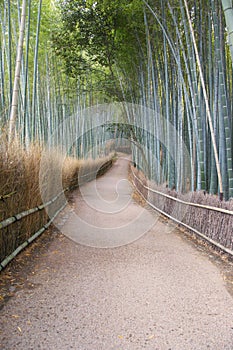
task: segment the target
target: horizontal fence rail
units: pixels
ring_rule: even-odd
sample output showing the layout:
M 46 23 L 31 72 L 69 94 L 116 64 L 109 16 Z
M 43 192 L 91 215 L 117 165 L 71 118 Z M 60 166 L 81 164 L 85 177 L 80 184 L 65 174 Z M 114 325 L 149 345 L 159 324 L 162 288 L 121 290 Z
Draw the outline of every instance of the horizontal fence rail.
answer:
M 16 194 L 18 192 L 14 191 L 10 193 L 2 196 L 1 194 L 0 197 L 0 201 L 4 201 L 9 198 Z
M 164 215 L 173 221 L 183 226 L 187 229 L 196 234 L 213 245 L 230 255 L 233 256 L 233 211 L 217 207 L 190 202 L 187 202 L 159 191 L 149 187 L 145 185 L 139 177 L 135 173 L 131 166 L 131 172 L 133 176 L 133 184 L 138 193 L 143 197 L 147 204 L 160 213 Z M 183 221 L 186 220 L 180 220 L 176 218 L 169 213 L 156 206 L 156 203 L 152 203 L 151 199 L 148 200 L 144 194 L 138 189 L 139 185 L 145 190 L 149 193 L 153 193 L 157 195 L 186 206 L 219 213 L 230 217 L 232 224 L 229 224 L 230 230 L 227 234 L 228 240 L 227 240 L 229 247 L 222 243 L 221 240 L 224 240 L 223 237 L 219 237 L 219 242 L 215 239 L 209 236 L 192 226 Z M 214 224 L 211 221 L 210 224 Z M 164 205 L 165 208 L 165 202 Z
M 68 188 L 62 191 L 52 199 L 46 203 L 35 207 L 31 209 L 27 210 L 15 215 L 0 222 L 0 229 L 5 228 L 9 226 L 17 221 L 19 221 L 25 217 L 26 217 L 38 211 L 40 211 L 44 209 L 53 203 L 63 194 L 70 189 Z
M 57 201 L 61 196 L 61 195 L 78 187 L 86 183 L 87 182 L 92 180 L 106 172 L 112 165 L 112 159 L 105 163 L 97 170 L 86 174 L 82 174 L 75 178 L 77 184 L 72 186 L 65 189 L 59 193 L 49 201 L 45 203 L 30 209 L 14 215 L 0 222 L 0 230 L 7 227 L 24 218 L 35 213 L 43 210 L 51 205 Z M 26 247 L 31 243 L 38 237 L 46 230 L 47 230 L 59 213 L 64 209 L 68 202 L 66 202 L 56 211 L 52 218 L 35 233 L 30 237 L 26 241 L 20 245 L 9 255 L 0 263 L 0 271 L 22 251 Z M 16 192 L 12 192 L 11 194 L 0 197 L 0 200 L 4 198 L 8 198 Z
M 11 261 L 25 248 L 31 243 L 44 232 L 47 230 L 59 213 L 65 208 L 66 204 L 66 202 L 54 215 L 45 225 L 32 236 L 28 239 L 22 244 L 10 255 L 3 260 L 0 265 L 0 271 L 4 268 L 5 268 L 7 264 Z

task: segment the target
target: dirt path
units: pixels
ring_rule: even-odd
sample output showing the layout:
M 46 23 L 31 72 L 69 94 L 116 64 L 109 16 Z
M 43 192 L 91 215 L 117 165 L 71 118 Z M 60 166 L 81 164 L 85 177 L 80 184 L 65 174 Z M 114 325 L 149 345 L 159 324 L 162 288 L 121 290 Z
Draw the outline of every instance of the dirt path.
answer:
M 233 349 L 233 299 L 227 290 L 219 269 L 203 254 L 186 242 L 174 231 L 170 231 L 170 224 L 162 221 L 150 211 L 145 211 L 130 199 L 130 185 L 124 180 L 127 176 L 127 161 L 119 160 L 105 177 L 98 179 L 96 187 L 100 196 L 98 201 L 92 184 L 86 186 L 83 198 L 76 198 L 72 210 L 65 211 L 59 220 L 60 228 L 66 230 L 70 229 L 70 237 L 77 241 L 84 239 L 83 243 L 92 245 L 92 247 L 75 243 L 70 239 L 60 234 L 41 253 L 35 257 L 23 288 L 17 290 L 1 311 L 1 335 L 0 348 L 6 350 L 10 349 L 25 350 L 34 349 L 65 350 L 73 349 L 84 350 L 139 350 L 143 349 L 156 350 L 200 350 Z M 93 230 L 86 241 L 76 224 L 81 219 L 83 230 L 87 230 L 87 222 L 103 229 Z M 135 241 L 140 232 L 148 227 L 143 224 L 143 218 L 155 223 L 154 227 Z M 115 190 L 118 183 L 118 194 L 124 194 L 121 203 Z M 98 246 L 115 246 L 119 247 L 102 249 Z M 130 244 L 119 246 L 130 241 L 134 241 Z M 121 234 L 119 241 L 116 232 Z M 136 214 L 138 225 L 134 220 Z M 115 232 L 116 224 L 119 230 Z M 113 237 L 107 233 L 112 232 Z

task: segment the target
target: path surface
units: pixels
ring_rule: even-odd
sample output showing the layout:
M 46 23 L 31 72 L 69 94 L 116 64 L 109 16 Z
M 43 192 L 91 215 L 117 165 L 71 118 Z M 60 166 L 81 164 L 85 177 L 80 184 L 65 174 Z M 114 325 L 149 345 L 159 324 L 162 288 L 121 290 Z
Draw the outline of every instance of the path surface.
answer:
M 159 220 L 154 215 L 155 226 L 133 243 L 114 248 L 102 249 L 78 244 L 62 235 L 51 243 L 47 251 L 43 251 L 43 255 L 36 258 L 32 269 L 27 278 L 27 287 L 20 290 L 9 300 L 1 311 L 1 335 L 0 348 L 6 350 L 10 349 L 25 350 L 47 349 L 66 350 L 74 349 L 81 350 L 139 350 L 143 349 L 156 350 L 207 350 L 233 350 L 233 299 L 227 291 L 222 277 L 217 267 L 210 262 L 208 258 L 182 239 L 175 232 L 168 229 L 169 225 Z M 75 204 L 74 212 L 68 215 L 65 211 L 60 219 L 60 227 L 65 216 L 70 216 L 63 227 L 71 227 L 75 240 L 80 239 L 80 234 L 75 235 L 73 214 L 79 212 L 82 219 L 86 218 L 96 226 L 105 224 L 105 215 L 98 212 L 97 207 L 92 208 L 88 216 L 86 201 L 78 198 Z M 119 180 L 127 177 L 127 168 L 124 164 L 125 160 L 119 160 L 108 174 L 107 185 L 104 176 L 97 181 L 97 188 L 102 194 L 110 197 L 104 199 L 113 202 L 110 192 L 109 181 L 119 176 Z M 122 212 L 127 213 L 131 223 L 131 210 L 135 213 L 141 209 L 127 199 Z M 97 245 L 113 241 L 105 234 L 101 238 L 97 233 L 94 240 Z M 116 225 L 115 218 L 108 213 L 106 217 L 107 225 Z M 100 205 L 95 197 L 94 201 L 96 205 Z M 148 211 L 147 215 L 152 217 L 153 213 Z M 119 222 L 119 207 L 117 213 Z M 132 238 L 130 231 L 128 238 Z

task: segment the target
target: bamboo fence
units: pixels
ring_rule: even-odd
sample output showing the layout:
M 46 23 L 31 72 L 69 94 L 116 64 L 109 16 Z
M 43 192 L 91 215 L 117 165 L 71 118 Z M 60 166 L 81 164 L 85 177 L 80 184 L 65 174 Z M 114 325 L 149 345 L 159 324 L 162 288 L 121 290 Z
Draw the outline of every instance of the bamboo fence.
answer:
M 147 180 L 145 177 L 137 176 L 132 166 L 131 168 L 131 172 L 133 176 L 133 184 L 138 193 L 142 196 L 146 203 L 158 212 L 164 215 L 173 221 L 182 226 L 224 252 L 233 257 L 233 211 L 228 209 L 214 206 L 201 204 L 184 200 L 176 197 L 179 195 L 175 192 L 172 196 L 171 193 L 164 193 L 147 186 Z M 203 200 L 203 196 L 206 196 L 202 193 L 196 193 L 192 200 L 198 200 L 198 195 L 200 200 Z M 224 205 L 222 201 L 217 200 L 219 205 Z
M 30 209 L 14 215 L 0 222 L 0 231 L 8 227 L 13 224 L 18 222 L 27 217 L 37 212 L 42 212 L 46 208 L 57 202 L 60 197 L 65 193 L 74 189 L 94 179 L 99 176 L 103 175 L 112 165 L 112 159 L 105 163 L 96 171 L 91 172 L 86 174 L 82 174 L 78 176 L 79 177 L 75 179 L 77 183 L 65 189 L 59 193 L 49 201 L 45 203 Z M 22 251 L 26 247 L 31 243 L 38 237 L 46 230 L 47 230 L 59 213 L 64 209 L 67 204 L 67 202 L 60 204 L 58 208 L 56 208 L 54 214 L 51 219 L 24 242 L 16 247 L 12 253 L 5 257 L 0 264 L 0 271 Z M 10 195 L 2 196 L 0 197 L 3 198 L 7 197 Z M 15 241 L 17 242 L 17 238 Z

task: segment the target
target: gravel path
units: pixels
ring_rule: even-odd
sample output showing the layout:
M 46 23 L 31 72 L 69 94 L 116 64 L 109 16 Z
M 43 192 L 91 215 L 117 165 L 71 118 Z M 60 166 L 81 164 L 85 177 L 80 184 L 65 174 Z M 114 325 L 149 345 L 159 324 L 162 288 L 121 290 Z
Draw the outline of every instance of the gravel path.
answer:
M 146 210 L 149 221 L 152 217 L 155 225 L 136 241 L 132 235 L 133 230 L 131 225 L 126 239 L 134 242 L 121 246 L 115 235 L 113 241 L 108 235 L 100 236 L 100 231 L 94 232 L 95 240 L 88 239 L 85 243 L 93 246 L 81 245 L 60 234 L 41 255 L 36 257 L 24 288 L 17 291 L 1 310 L 1 334 L 0 348 L 6 350 L 10 349 L 23 350 L 35 349 L 64 350 L 74 349 L 81 350 L 195 350 L 216 350 L 233 350 L 233 300 L 226 288 L 219 269 L 205 256 L 181 238 L 171 227 L 169 223 L 159 220 L 155 213 Z M 64 211 L 57 224 L 61 227 L 72 228 L 71 236 L 76 241 L 84 238 L 81 233 L 75 234 L 74 223 L 79 212 L 83 221 L 98 224 L 106 231 L 113 229 L 119 220 L 125 220 L 122 226 L 127 227 L 125 216 L 131 224 L 133 215 L 138 211 L 138 217 L 145 215 L 137 204 L 124 198 L 124 207 L 121 211 L 113 201 L 114 197 L 104 198 L 104 194 L 111 196 L 109 182 L 119 180 L 127 177 L 127 167 L 124 159 L 120 159 L 108 174 L 97 181 L 98 191 L 102 192 L 99 201 L 108 201 L 108 207 L 113 206 L 106 215 L 98 211 L 98 200 L 94 199 L 95 206 L 88 209 L 86 199 L 76 198 L 72 211 Z M 114 248 L 99 249 L 105 244 L 110 245 L 120 245 Z M 93 192 L 86 187 L 85 198 Z M 130 195 L 125 181 L 125 191 Z M 114 210 L 118 219 L 114 221 Z M 144 221 L 139 219 L 139 226 Z

